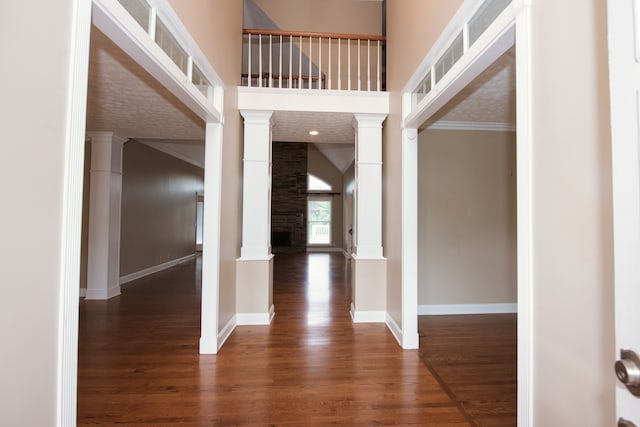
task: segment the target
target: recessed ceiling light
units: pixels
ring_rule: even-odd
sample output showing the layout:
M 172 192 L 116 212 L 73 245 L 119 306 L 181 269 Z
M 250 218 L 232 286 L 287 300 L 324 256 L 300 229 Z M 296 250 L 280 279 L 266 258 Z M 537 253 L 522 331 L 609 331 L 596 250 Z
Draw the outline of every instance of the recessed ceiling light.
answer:
M 311 130 L 310 132 L 309 130 L 309 135 L 315 136 L 319 134 L 320 133 L 316 130 Z

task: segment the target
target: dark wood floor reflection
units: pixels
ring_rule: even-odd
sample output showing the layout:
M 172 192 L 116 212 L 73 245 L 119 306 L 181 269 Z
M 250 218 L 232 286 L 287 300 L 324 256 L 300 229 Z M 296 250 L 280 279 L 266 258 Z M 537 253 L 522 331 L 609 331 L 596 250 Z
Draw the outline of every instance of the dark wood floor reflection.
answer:
M 419 316 L 420 350 L 425 363 L 447 392 L 459 405 L 472 421 L 473 425 L 482 426 L 517 426 L 517 319 L 515 314 L 488 314 L 484 315 Z
M 80 308 L 79 375 L 78 380 L 78 424 L 218 426 L 245 425 L 309 426 L 343 425 L 350 426 L 391 425 L 469 426 L 468 419 L 423 364 L 419 351 L 402 351 L 383 324 L 353 324 L 348 314 L 350 301 L 349 267 L 341 254 L 279 255 L 274 260 L 274 297 L 276 315 L 271 326 L 237 327 L 218 355 L 200 356 L 198 352 L 200 300 L 199 266 L 192 262 L 141 280 L 125 288 L 121 296 L 108 301 L 81 301 Z

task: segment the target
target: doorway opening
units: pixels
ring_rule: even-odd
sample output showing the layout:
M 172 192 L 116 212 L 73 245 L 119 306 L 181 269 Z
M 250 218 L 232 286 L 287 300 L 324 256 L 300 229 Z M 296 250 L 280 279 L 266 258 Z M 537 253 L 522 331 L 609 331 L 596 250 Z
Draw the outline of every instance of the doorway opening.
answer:
M 491 64 L 419 128 L 418 139 L 418 318 L 419 343 L 425 364 L 440 378 L 445 388 L 460 401 L 469 419 L 479 424 L 499 422 L 511 425 L 517 423 L 517 258 L 516 149 L 515 47 L 512 47 Z M 488 408 L 481 401 L 502 401 L 500 408 Z M 456 354 L 455 361 L 442 357 L 443 352 Z

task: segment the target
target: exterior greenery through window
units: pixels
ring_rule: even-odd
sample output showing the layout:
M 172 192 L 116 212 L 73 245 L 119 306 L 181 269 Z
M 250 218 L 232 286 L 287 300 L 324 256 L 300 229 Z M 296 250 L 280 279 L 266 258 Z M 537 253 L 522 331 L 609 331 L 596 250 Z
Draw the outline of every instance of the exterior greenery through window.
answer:
M 307 218 L 308 230 L 307 243 L 310 245 L 326 245 L 331 244 L 331 218 L 332 200 L 330 196 L 316 195 L 310 195 L 308 199 L 308 213 Z M 328 192 L 332 191 L 332 186 L 314 175 L 308 174 L 308 190 L 311 192 Z
M 308 203 L 308 245 L 325 245 L 331 243 L 331 198 L 327 197 L 310 197 Z

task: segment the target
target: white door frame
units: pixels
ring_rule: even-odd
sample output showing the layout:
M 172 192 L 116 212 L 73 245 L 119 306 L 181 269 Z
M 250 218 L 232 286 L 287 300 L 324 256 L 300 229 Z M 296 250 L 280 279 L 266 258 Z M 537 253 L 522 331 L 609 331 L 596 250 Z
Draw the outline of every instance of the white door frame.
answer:
M 463 16 L 472 8 L 478 6 L 477 2 L 465 1 L 421 66 L 423 73 L 416 73 L 407 85 L 403 97 L 403 181 L 402 278 L 402 294 L 403 332 L 412 332 L 417 322 L 417 307 L 418 303 L 417 286 L 417 129 L 507 49 L 516 44 L 516 114 L 517 152 L 516 156 L 517 178 L 517 260 L 518 326 L 518 426 L 533 426 L 532 413 L 531 373 L 532 359 L 532 329 L 531 226 L 531 125 L 530 16 L 529 7 L 531 0 L 514 0 L 501 16 L 494 21 L 493 30 L 488 29 L 467 57 L 463 56 L 440 81 L 440 86 L 419 104 L 412 107 L 411 97 L 414 88 L 426 73 L 425 63 L 429 64 L 436 54 L 440 54 L 450 40 L 464 24 Z M 409 336 L 403 342 L 403 348 L 417 348 L 418 343 Z
M 611 121 L 612 184 L 614 250 L 616 360 L 621 358 L 620 351 L 624 349 L 640 353 L 640 338 L 637 331 L 640 315 L 637 309 L 639 288 L 640 267 L 638 263 L 640 252 L 640 84 L 638 77 L 640 66 L 640 0 L 628 1 L 608 0 L 607 4 Z M 631 394 L 620 381 L 616 381 L 616 416 L 640 424 L 640 399 Z
M 89 54 L 92 13 L 100 13 L 100 21 L 118 34 L 116 43 L 206 122 L 206 140 L 211 143 L 218 158 L 211 154 L 213 169 L 209 171 L 207 180 L 211 193 L 209 200 L 209 213 L 205 210 L 205 219 L 211 219 L 205 238 L 210 242 L 208 253 L 203 254 L 203 277 L 207 268 L 209 279 L 206 286 L 203 279 L 203 307 L 207 306 L 206 317 L 210 322 L 202 332 L 201 345 L 206 344 L 205 352 L 217 352 L 218 271 L 219 235 L 219 210 L 221 181 L 222 110 L 224 88 L 222 82 L 195 43 L 181 25 L 166 2 L 157 2 L 158 10 L 162 9 L 165 18 L 177 31 L 182 31 L 179 38 L 187 45 L 194 59 L 207 74 L 214 86 L 213 100 L 209 100 L 193 85 L 189 85 L 173 62 L 152 42 L 137 37 L 141 30 L 118 3 L 105 0 L 74 0 L 72 10 L 72 31 L 68 105 L 67 113 L 64 179 L 62 241 L 60 268 L 60 296 L 59 300 L 56 425 L 62 427 L 75 426 L 77 409 L 78 317 L 80 257 L 83 182 Z M 209 300 L 205 301 L 205 286 Z M 121 23 L 130 22 L 130 26 Z
M 70 90 L 66 115 L 69 120 L 66 124 L 66 142 L 65 153 L 62 238 L 60 279 L 59 283 L 60 287 L 58 335 L 58 356 L 56 425 L 60 427 L 76 426 L 77 386 L 79 295 L 79 282 L 80 270 L 82 207 L 84 167 L 84 158 L 89 55 L 91 20 L 91 0 L 75 0 L 73 7 L 72 26 L 72 45 L 69 84 Z

